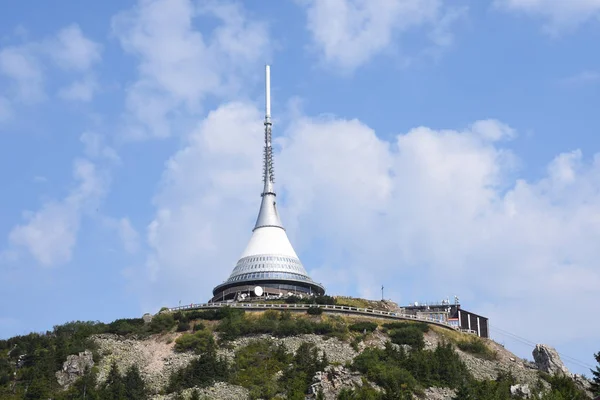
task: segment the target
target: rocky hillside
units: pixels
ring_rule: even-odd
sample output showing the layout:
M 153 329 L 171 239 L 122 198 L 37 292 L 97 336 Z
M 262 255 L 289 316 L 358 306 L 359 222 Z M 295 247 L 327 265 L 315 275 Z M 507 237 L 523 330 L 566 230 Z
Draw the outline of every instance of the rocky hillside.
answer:
M 552 348 L 538 345 L 534 351 L 535 363 L 520 359 L 495 342 L 424 324 L 319 314 L 318 311 L 294 314 L 276 311 L 250 313 L 232 309 L 179 313 L 163 312 L 151 319 L 118 320 L 110 324 L 90 323 L 69 323 L 43 335 L 34 334 L 0 341 L 0 399 L 256 399 L 260 398 L 303 399 L 514 399 L 518 398 L 553 399 L 591 399 L 590 384 L 585 379 L 570 374 Z

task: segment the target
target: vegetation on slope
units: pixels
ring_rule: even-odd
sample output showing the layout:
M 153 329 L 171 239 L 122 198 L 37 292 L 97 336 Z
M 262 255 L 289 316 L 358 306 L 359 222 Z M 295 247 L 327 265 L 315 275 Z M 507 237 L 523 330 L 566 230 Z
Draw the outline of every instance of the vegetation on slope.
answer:
M 349 367 L 380 387 L 381 391 L 375 390 L 368 384 L 341 392 L 338 399 L 408 399 L 430 387 L 450 387 L 457 391 L 456 399 L 500 400 L 511 399 L 510 386 L 515 382 L 511 375 L 501 375 L 494 381 L 475 381 L 454 350 L 454 346 L 487 359 L 486 344 L 462 335 L 447 335 L 446 342 L 431 350 L 425 350 L 423 335 L 431 326 L 421 323 L 395 322 L 381 325 L 367 321 L 355 322 L 338 316 L 318 315 L 300 315 L 270 310 L 263 313 L 245 313 L 241 310 L 224 308 L 219 310 L 164 313 L 155 316 L 150 324 L 144 324 L 141 319 L 125 319 L 106 324 L 91 322 L 74 322 L 59 326 L 44 334 L 33 334 L 0 341 L 0 399 L 81 399 L 85 395 L 85 399 L 146 399 L 147 393 L 138 368 L 131 368 L 122 376 L 113 365 L 106 381 L 98 385 L 96 368 L 91 369 L 65 392 L 59 387 L 55 375 L 68 355 L 88 349 L 94 351 L 94 362 L 99 361 L 91 335 L 110 333 L 142 338 L 154 333 L 173 332 L 187 327 L 187 331 L 175 341 L 175 351 L 195 353 L 199 357 L 171 376 L 164 392 L 177 393 L 186 388 L 210 386 L 219 380 L 246 387 L 253 398 L 272 398 L 278 394 L 290 399 L 302 399 L 307 392 L 315 372 L 324 370 L 329 362 L 314 345 L 306 343 L 294 354 L 268 340 L 255 341 L 236 350 L 233 363 L 229 364 L 218 356 L 217 347 L 244 335 L 262 333 L 280 337 L 311 333 L 347 339 L 362 339 L 375 330 L 385 331 L 391 339 L 384 349 L 368 348 L 356 357 Z M 540 394 L 541 385 L 534 389 L 534 400 L 584 399 L 584 395 L 570 379 L 541 375 L 551 386 L 551 392 Z M 600 366 L 593 371 L 596 384 L 600 384 Z M 221 343 L 215 341 L 212 331 L 218 332 Z

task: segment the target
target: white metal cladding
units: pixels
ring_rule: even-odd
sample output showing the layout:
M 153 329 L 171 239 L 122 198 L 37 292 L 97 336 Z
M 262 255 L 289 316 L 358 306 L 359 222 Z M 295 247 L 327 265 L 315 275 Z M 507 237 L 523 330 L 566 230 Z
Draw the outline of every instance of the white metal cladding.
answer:
M 298 260 L 298 257 L 289 240 L 285 231 L 279 227 L 266 226 L 254 230 L 247 246 L 239 260 L 252 256 L 267 254 L 280 255 Z
M 233 271 L 228 281 L 237 281 L 251 279 L 282 279 L 303 280 L 310 281 L 306 272 L 299 259 L 295 257 L 286 256 L 281 254 L 257 254 L 240 259 Z

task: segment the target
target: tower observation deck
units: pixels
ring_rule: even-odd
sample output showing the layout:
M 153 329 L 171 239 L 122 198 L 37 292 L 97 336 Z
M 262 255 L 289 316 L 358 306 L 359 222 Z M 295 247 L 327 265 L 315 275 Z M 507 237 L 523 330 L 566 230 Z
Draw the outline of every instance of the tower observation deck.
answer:
M 261 194 L 262 199 L 257 219 L 249 242 L 228 279 L 213 289 L 213 297 L 210 301 L 219 301 L 266 295 L 272 295 L 276 296 L 289 294 L 304 295 L 321 295 L 325 293 L 324 287 L 311 279 L 308 275 L 292 246 L 280 219 L 276 206 L 276 195 L 274 185 L 274 174 L 273 155 L 271 143 L 272 130 L 270 103 L 270 68 L 267 64 L 265 71 L 266 81 L 266 110 L 264 124 L 265 130 L 263 164 L 263 190 Z

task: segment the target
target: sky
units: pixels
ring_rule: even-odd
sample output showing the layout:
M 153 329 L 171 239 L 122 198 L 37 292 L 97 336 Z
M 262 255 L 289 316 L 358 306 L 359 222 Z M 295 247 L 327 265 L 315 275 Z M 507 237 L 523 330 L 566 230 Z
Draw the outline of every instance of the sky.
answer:
M 531 358 L 532 347 L 513 336 L 556 347 L 573 372 L 588 373 L 600 348 L 600 321 L 595 310 L 600 300 L 600 83 L 600 4 L 599 0 L 364 0 L 230 1 L 154 0 L 97 2 L 1 0 L 0 11 L 0 338 L 46 330 L 70 320 L 110 320 L 157 312 L 160 307 L 208 301 L 213 287 L 227 278 L 248 241 L 260 205 L 265 63 L 271 65 L 275 174 L 282 222 L 310 277 L 326 286 L 328 294 L 380 298 L 383 284 L 385 297 L 402 305 L 459 297 L 464 308 L 489 317 L 493 338 L 522 357 Z

